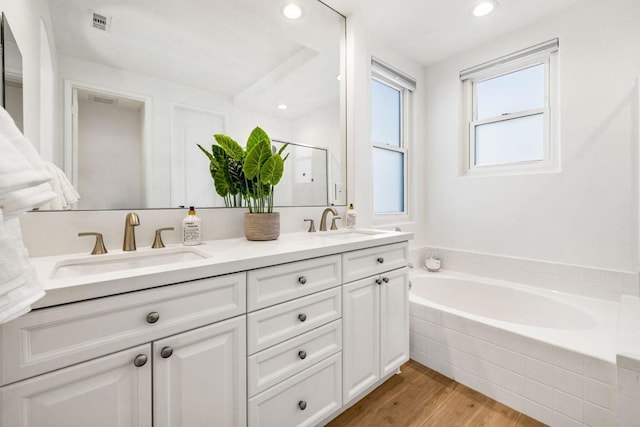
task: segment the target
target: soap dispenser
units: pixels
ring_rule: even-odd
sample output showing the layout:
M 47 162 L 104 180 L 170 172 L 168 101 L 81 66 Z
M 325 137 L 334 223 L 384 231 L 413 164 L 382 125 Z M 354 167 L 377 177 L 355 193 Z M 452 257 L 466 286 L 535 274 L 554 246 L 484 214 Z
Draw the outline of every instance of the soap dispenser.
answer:
M 196 216 L 196 212 L 194 206 L 190 206 L 187 216 L 183 219 L 182 224 L 182 239 L 184 245 L 199 245 L 201 242 L 201 231 L 202 220 Z
M 352 229 L 356 228 L 357 222 L 357 213 L 355 209 L 354 208 L 353 204 L 349 204 L 348 211 L 347 209 L 346 216 L 346 228 Z

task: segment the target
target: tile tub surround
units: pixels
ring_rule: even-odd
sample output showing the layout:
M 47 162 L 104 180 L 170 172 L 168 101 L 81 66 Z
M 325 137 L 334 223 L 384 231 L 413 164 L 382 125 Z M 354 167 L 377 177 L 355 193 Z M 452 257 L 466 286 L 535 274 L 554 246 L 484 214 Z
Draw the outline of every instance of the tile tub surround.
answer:
M 587 356 L 459 316 L 411 301 L 410 336 L 411 358 L 416 361 L 546 424 L 557 426 L 594 426 L 603 427 L 616 425 L 616 367 L 614 363 Z
M 629 272 L 601 269 L 582 266 L 474 252 L 437 247 L 425 247 L 413 249 L 410 254 L 410 260 L 418 268 L 422 268 L 426 259 L 431 253 L 442 259 L 442 269 L 453 271 L 533 286 L 545 289 L 616 301 L 623 295 L 640 296 L 640 277 L 637 272 Z
M 622 296 L 619 318 L 619 327 L 617 333 L 618 352 L 617 359 L 617 388 L 618 420 L 620 426 L 640 427 L 640 297 Z

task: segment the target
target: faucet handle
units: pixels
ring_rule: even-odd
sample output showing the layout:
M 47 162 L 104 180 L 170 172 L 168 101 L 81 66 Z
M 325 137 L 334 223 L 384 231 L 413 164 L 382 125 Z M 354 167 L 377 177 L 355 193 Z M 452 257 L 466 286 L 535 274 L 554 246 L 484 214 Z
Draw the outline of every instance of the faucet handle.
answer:
M 166 246 L 165 245 L 162 240 L 161 233 L 163 231 L 173 231 L 175 227 L 167 227 L 163 228 L 160 228 L 155 231 L 155 237 L 152 245 L 151 248 L 163 248 Z
M 80 232 L 77 237 L 90 236 L 95 236 L 96 238 L 95 244 L 93 249 L 91 253 L 92 255 L 99 254 L 105 254 L 108 252 L 104 244 L 103 239 L 103 234 L 96 232 Z
M 338 230 L 338 228 L 336 224 L 336 220 L 341 219 L 341 216 L 334 216 L 333 218 L 332 216 L 332 221 L 331 225 L 330 230 Z
M 316 229 L 314 224 L 314 220 L 312 219 L 304 219 L 305 222 L 308 221 L 310 222 L 308 230 L 308 232 L 316 232 Z

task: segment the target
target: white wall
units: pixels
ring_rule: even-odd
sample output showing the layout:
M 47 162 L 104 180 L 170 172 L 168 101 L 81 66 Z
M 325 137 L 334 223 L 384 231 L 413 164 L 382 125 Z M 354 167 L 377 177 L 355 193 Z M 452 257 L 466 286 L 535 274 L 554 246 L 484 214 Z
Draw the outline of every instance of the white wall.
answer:
M 428 202 L 426 209 L 427 242 L 429 246 L 442 247 L 627 271 L 638 271 L 638 77 L 640 73 L 640 24 L 640 3 L 636 0 L 618 0 L 611 2 L 587 0 L 533 26 L 426 69 L 426 112 L 425 118 L 427 149 L 425 190 L 422 195 Z M 488 177 L 459 177 L 462 99 L 461 84 L 458 75 L 460 70 L 549 39 L 560 38 L 560 133 L 561 173 Z
M 418 64 L 387 47 L 384 43 L 374 38 L 368 31 L 365 23 L 355 16 L 348 16 L 347 49 L 349 53 L 347 95 L 348 102 L 347 135 L 349 142 L 348 167 L 349 186 L 348 190 L 349 198 L 348 203 L 353 203 L 358 213 L 358 225 L 366 227 L 392 228 L 398 226 L 404 231 L 414 232 L 414 239 L 410 246 L 419 247 L 425 244 L 424 222 L 426 201 L 424 196 L 423 187 L 426 178 L 424 161 L 427 155 L 424 128 L 425 102 L 429 94 L 422 67 Z M 413 97 L 413 135 L 409 151 L 409 198 L 408 202 L 409 216 L 373 216 L 372 177 L 375 172 L 372 167 L 370 89 L 371 73 L 370 67 L 371 55 L 393 66 L 416 79 L 417 89 Z
M 143 122 L 143 103 L 138 110 L 119 106 L 81 100 L 78 104 L 78 191 L 81 196 L 77 209 L 125 209 L 131 206 L 143 206 L 142 197 L 141 142 L 141 137 Z
M 23 68 L 24 124 L 24 133 L 32 142 L 37 149 L 40 145 L 40 122 L 41 118 L 40 105 L 40 49 L 41 17 L 53 46 L 53 36 L 49 10 L 46 0 L 31 0 L 27 1 L 5 0 L 0 0 L 0 10 L 5 13 L 22 54 Z M 53 67 L 54 71 L 57 66 L 55 62 L 56 51 L 51 54 L 54 59 Z

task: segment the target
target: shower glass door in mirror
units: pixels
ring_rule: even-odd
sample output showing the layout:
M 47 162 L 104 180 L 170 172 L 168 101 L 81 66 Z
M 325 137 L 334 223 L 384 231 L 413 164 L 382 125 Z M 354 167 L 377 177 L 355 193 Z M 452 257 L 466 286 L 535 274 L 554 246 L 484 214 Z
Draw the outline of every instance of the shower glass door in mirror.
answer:
M 225 201 L 216 194 L 206 158 L 196 146 L 211 147 L 216 133 L 227 134 L 244 146 L 253 127 L 261 126 L 274 141 L 291 142 L 284 178 L 276 188 L 275 201 L 277 206 L 344 205 L 347 197 L 340 191 L 337 198 L 333 189 L 344 187 L 346 176 L 345 105 L 345 18 L 317 0 L 297 0 L 303 12 L 295 21 L 282 15 L 282 0 L 186 0 L 178 4 L 171 0 L 47 0 L 53 24 L 49 38 L 57 66 L 56 81 L 61 82 L 62 110 L 54 113 L 61 121 L 55 140 L 53 162 L 62 170 L 81 195 L 75 209 L 132 209 L 188 206 L 223 207 Z

